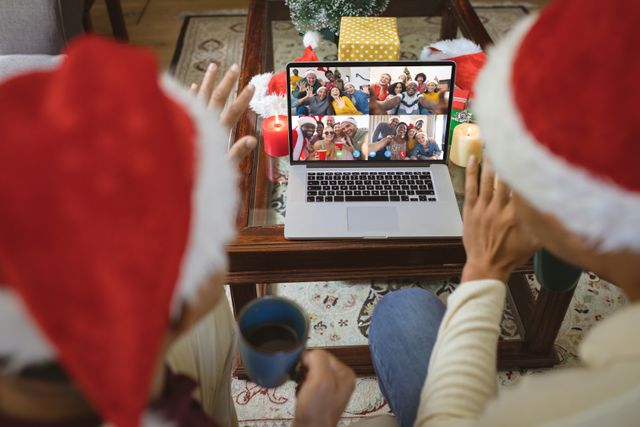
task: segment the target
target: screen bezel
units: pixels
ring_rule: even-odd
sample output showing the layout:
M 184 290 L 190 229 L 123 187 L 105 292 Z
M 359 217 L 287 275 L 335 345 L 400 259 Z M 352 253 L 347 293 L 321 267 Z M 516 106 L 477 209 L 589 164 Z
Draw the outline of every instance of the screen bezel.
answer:
M 299 165 L 333 167 L 339 166 L 352 167 L 371 167 L 408 166 L 412 167 L 427 166 L 434 164 L 446 164 L 449 148 L 449 136 L 451 125 L 453 94 L 455 83 L 456 66 L 455 62 L 446 60 L 438 61 L 329 61 L 307 62 L 288 62 L 285 69 L 287 85 L 287 106 L 288 128 L 289 160 L 291 165 Z M 357 161 L 331 160 L 319 161 L 297 160 L 293 159 L 292 123 L 290 87 L 291 89 L 290 74 L 290 68 L 308 68 L 322 66 L 327 66 L 331 68 L 340 67 L 371 67 L 400 66 L 441 66 L 451 65 L 450 87 L 448 105 L 448 119 L 443 144 L 443 158 L 438 160 L 428 160 L 414 161 L 398 160 L 376 161 Z

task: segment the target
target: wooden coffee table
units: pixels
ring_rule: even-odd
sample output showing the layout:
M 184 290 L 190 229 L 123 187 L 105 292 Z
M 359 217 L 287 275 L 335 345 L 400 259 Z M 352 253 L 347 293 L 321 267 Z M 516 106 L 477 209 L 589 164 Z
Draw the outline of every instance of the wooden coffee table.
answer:
M 242 202 L 237 221 L 238 237 L 228 248 L 230 266 L 227 281 L 231 286 L 232 303 L 236 314 L 247 303 L 258 296 L 261 285 L 280 282 L 305 282 L 329 280 L 359 280 L 410 279 L 459 275 L 465 262 L 465 254 L 461 239 L 359 241 L 350 240 L 290 241 L 284 239 L 282 225 L 269 224 L 267 214 L 270 208 L 270 192 L 273 184 L 266 178 L 265 170 L 270 165 L 261 145 L 251 157 L 244 160 L 240 166 L 242 173 L 241 186 Z M 514 273 L 509 283 L 509 289 L 521 324 L 520 339 L 500 341 L 498 347 L 498 364 L 499 368 L 551 366 L 559 362 L 553 344 L 574 291 L 556 292 L 543 288 L 535 300 L 524 274 L 533 270 L 530 263 Z M 253 0 L 250 6 L 242 67 L 241 86 L 245 86 L 253 75 L 273 70 L 273 55 L 271 29 L 272 20 L 289 20 L 288 10 L 282 1 L 268 0 Z M 408 16 L 409 12 L 419 10 L 428 15 L 444 15 L 441 37 L 454 38 L 458 25 L 464 34 L 486 47 L 492 41 L 467 0 L 448 0 L 439 2 L 405 1 L 394 0 L 385 15 L 391 16 Z M 328 349 L 362 375 L 374 374 L 368 346 L 328 347 Z M 260 135 L 259 122 L 253 112 L 246 112 L 236 129 L 236 137 L 249 134 Z M 394 256 L 400 253 L 412 256 Z M 241 367 L 237 373 L 244 373 Z

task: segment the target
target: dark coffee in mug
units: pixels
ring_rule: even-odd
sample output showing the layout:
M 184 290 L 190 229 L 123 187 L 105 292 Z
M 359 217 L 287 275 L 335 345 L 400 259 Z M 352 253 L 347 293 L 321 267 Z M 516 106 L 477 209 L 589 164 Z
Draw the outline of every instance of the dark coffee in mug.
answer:
M 245 306 L 238 316 L 238 323 L 240 335 L 239 346 L 243 363 L 249 377 L 254 383 L 267 388 L 278 387 L 295 376 L 295 371 L 306 345 L 309 323 L 306 315 L 301 307 L 294 302 L 281 297 L 273 296 L 267 296 L 254 300 Z
M 257 350 L 266 353 L 272 353 L 280 351 L 289 351 L 295 348 L 300 343 L 295 330 L 287 325 L 281 324 L 266 324 L 258 326 L 247 334 L 247 341 L 253 345 Z

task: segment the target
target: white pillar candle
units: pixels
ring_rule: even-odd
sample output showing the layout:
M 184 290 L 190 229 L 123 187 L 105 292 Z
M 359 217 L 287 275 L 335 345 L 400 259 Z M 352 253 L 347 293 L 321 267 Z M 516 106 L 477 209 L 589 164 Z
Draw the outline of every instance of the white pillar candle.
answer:
M 450 151 L 450 161 L 459 166 L 466 167 L 468 160 L 471 155 L 475 155 L 479 162 L 481 161 L 483 148 L 480 138 L 480 130 L 477 125 L 469 123 L 462 123 L 455 127 L 453 131 L 451 148 Z

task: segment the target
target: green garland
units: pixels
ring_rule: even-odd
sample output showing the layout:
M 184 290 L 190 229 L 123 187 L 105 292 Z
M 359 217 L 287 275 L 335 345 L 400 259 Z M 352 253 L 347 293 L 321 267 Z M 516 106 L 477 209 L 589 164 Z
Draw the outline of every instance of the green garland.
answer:
M 340 22 L 342 16 L 375 16 L 381 14 L 388 7 L 389 0 L 285 0 L 285 4 L 290 8 L 291 17 L 292 21 L 300 33 L 306 33 L 307 31 L 328 29 L 337 35 L 339 34 Z

